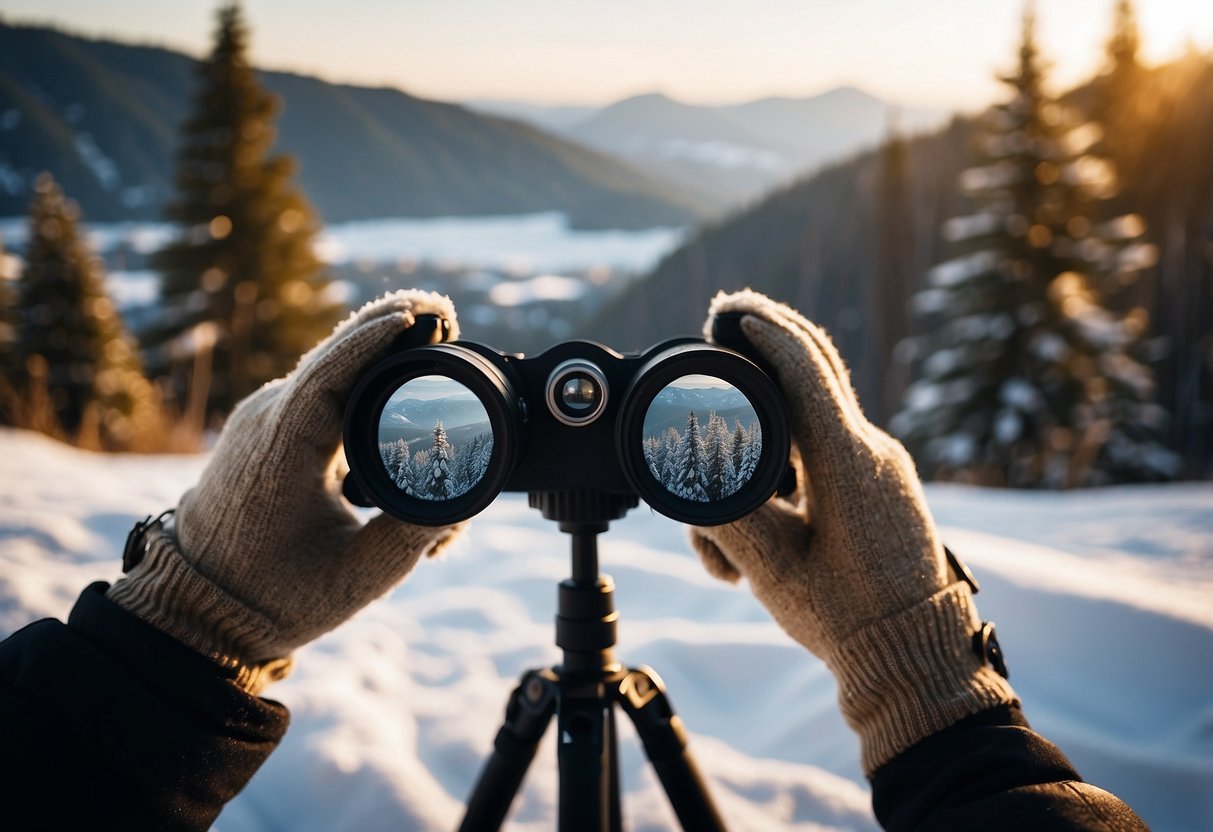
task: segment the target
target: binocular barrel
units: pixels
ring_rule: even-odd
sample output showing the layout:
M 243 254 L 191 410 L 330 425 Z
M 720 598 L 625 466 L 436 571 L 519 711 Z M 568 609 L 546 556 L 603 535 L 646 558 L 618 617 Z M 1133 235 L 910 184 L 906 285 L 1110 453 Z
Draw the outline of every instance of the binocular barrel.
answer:
M 691 338 L 666 341 L 638 354 L 622 355 L 595 342 L 565 341 L 532 358 L 501 352 L 474 342 L 441 342 L 444 321 L 419 321 L 420 329 L 361 377 L 347 404 L 343 437 L 350 470 L 344 489 L 355 503 L 376 506 L 405 521 L 436 526 L 466 519 L 483 510 L 501 491 L 585 493 L 638 497 L 660 512 L 683 522 L 706 526 L 728 522 L 753 511 L 774 493 L 787 468 L 790 441 L 786 408 L 777 386 L 757 364 L 738 352 Z

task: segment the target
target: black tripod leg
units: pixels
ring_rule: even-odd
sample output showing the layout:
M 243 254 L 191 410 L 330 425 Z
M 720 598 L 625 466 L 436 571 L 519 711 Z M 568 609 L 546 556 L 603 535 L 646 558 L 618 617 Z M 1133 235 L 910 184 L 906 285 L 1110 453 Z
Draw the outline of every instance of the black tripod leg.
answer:
M 683 829 L 689 832 L 724 832 L 725 827 L 687 746 L 686 733 L 680 718 L 673 712 L 660 677 L 650 668 L 630 669 L 614 690 L 618 702 L 632 720 L 641 739 L 647 756 L 656 771 Z
M 616 785 L 611 702 L 601 681 L 593 681 L 582 684 L 570 684 L 563 680 L 557 719 L 558 733 L 559 796 L 558 827 L 559 832 L 613 832 L 612 814 L 617 814 L 618 801 L 612 797 L 612 787 Z
M 468 802 L 460 832 L 488 832 L 499 829 L 517 793 L 544 733 L 556 709 L 558 694 L 557 682 L 550 672 L 532 670 L 524 675 L 519 685 L 511 694 L 504 721 L 495 738 L 493 751 L 480 774 Z

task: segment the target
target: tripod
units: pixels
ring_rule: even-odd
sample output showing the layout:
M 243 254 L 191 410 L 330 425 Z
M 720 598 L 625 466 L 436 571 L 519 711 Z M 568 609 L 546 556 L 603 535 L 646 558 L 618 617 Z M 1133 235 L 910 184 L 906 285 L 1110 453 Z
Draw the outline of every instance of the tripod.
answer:
M 649 667 L 627 668 L 614 655 L 618 614 L 614 607 L 612 579 L 598 573 L 597 536 L 638 503 L 634 496 L 597 493 L 530 493 L 530 503 L 572 537 L 572 576 L 559 583 L 556 643 L 564 653 L 559 666 L 527 671 L 509 698 L 504 721 L 495 738 L 494 747 L 469 798 L 461 832 L 499 830 L 553 715 L 557 722 L 559 790 L 558 832 L 622 832 L 615 714 L 616 705 L 631 719 L 684 831 L 724 832 L 725 828 L 689 751 L 682 721 L 673 712 L 660 677 Z

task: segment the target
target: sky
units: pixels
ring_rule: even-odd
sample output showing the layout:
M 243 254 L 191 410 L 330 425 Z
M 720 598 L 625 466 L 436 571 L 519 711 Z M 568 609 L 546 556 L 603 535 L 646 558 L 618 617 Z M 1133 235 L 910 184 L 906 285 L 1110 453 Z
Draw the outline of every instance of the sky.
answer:
M 315 74 L 332 81 L 400 87 L 416 95 L 447 100 L 492 98 L 554 103 L 601 105 L 634 94 L 659 91 L 691 103 L 730 103 L 771 95 L 807 95 L 850 84 L 904 105 L 973 111 L 993 101 L 1000 93 L 994 75 L 1012 66 L 1024 0 L 754 0 L 596 0 L 575 4 L 543 0 L 380 0 L 244 0 L 253 31 L 253 57 L 258 66 Z M 215 3 L 207 0 L 0 0 L 0 13 L 8 20 L 55 22 L 76 32 L 165 45 L 200 55 L 207 49 Z M 1083 80 L 1100 66 L 1114 0 L 1037 0 L 1041 40 L 1058 88 Z M 1213 49 L 1213 0 L 1136 0 L 1146 60 L 1154 62 L 1178 55 L 1189 41 L 1204 50 Z
M 476 396 L 464 385 L 445 376 L 435 375 L 417 377 L 408 381 L 394 392 L 389 398 L 389 402 L 397 402 L 405 399 L 428 400 L 438 398 L 446 398 L 457 397 L 461 399 L 472 399 Z

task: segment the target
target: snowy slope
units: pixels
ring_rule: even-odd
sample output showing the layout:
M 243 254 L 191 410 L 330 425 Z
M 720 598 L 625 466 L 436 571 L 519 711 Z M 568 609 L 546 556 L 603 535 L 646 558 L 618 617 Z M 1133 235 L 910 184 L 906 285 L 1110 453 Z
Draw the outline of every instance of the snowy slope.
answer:
M 1213 670 L 1213 486 L 1202 484 L 1067 494 L 1027 494 L 932 486 L 929 497 L 949 543 L 968 559 L 982 581 L 981 611 L 997 622 L 1015 682 L 1034 724 L 1063 747 L 1087 778 L 1122 795 L 1159 831 L 1213 828 Z M 271 692 L 292 708 L 293 726 L 283 746 L 219 819 L 220 831 L 452 829 L 499 721 L 508 692 L 523 669 L 553 662 L 554 583 L 568 572 L 567 542 L 517 495 L 498 500 L 441 562 L 423 563 L 405 585 L 332 634 L 301 651 L 296 674 Z M 602 563 L 617 582 L 621 656 L 631 664 L 651 663 L 665 679 L 730 827 L 739 830 L 874 829 L 854 740 L 837 714 L 833 681 L 822 665 L 785 637 L 744 589 L 714 582 L 698 567 L 677 524 L 639 508 L 603 539 Z M 103 457 L 76 451 L 31 434 L 1 431 L 0 447 L 0 635 L 38 616 L 66 614 L 78 590 L 91 579 L 117 577 L 121 544 L 133 518 L 168 507 L 201 471 L 203 457 Z M 621 737 L 629 830 L 677 828 L 628 728 Z M 508 829 L 553 829 L 556 755 L 547 738 Z

